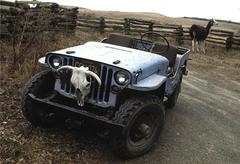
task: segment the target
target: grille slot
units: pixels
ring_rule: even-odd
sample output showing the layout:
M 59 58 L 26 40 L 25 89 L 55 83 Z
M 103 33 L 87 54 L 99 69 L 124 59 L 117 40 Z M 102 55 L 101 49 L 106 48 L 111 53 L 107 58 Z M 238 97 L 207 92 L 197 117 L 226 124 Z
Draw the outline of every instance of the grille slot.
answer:
M 97 95 L 99 86 L 98 88 L 97 84 L 93 84 L 93 99 L 96 100 L 97 100 Z
M 107 103 L 108 102 L 110 93 L 111 84 L 113 71 L 114 70 L 110 69 L 108 71 L 107 77 L 107 81 L 105 95 L 104 99 Z
M 105 86 L 105 84 L 107 72 L 107 68 L 105 65 L 102 70 L 102 74 L 101 78 L 102 84 L 100 88 L 99 99 L 101 102 L 103 99 L 104 92 Z
M 113 69 L 108 67 L 109 66 L 102 65 L 100 71 L 100 78 L 102 82 L 102 84 L 100 87 L 95 80 L 94 78 L 94 80 L 91 87 L 91 91 L 88 97 L 90 101 L 93 100 L 99 102 L 103 102 L 107 103 L 109 100 L 110 96 L 111 86 L 113 74 L 114 73 Z M 60 87 L 63 93 L 74 96 L 75 94 L 75 89 L 72 85 L 70 81 L 72 73 L 70 70 L 63 70 L 64 72 L 63 71 L 64 76 L 60 77 Z M 74 58 L 66 58 L 68 57 L 64 58 L 64 64 L 72 66 L 74 65 Z
M 65 58 L 63 60 L 63 65 L 68 65 L 68 60 L 69 59 Z

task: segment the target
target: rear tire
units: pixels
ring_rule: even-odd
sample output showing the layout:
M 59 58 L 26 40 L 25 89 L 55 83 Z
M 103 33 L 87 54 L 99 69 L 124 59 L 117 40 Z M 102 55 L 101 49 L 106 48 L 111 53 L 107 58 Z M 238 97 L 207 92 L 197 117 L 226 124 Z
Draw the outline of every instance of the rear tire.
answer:
M 39 98 L 43 98 L 48 96 L 52 93 L 55 81 L 55 78 L 53 72 L 49 71 L 44 71 L 37 74 L 30 79 L 25 86 L 22 93 L 21 108 L 23 114 L 26 119 L 34 126 L 38 126 L 46 128 L 50 127 L 54 127 L 60 125 L 65 122 L 65 117 L 62 113 L 55 111 L 45 104 L 44 104 L 37 102 L 30 97 L 29 94 L 30 93 Z
M 158 139 L 165 120 L 165 112 L 164 107 L 158 97 L 152 96 L 145 96 L 139 97 L 129 99 L 124 103 L 120 106 L 119 110 L 115 113 L 114 121 L 118 123 L 126 125 L 119 133 L 119 131 L 113 136 L 114 140 L 115 149 L 117 154 L 118 155 L 123 158 L 131 158 L 139 156 L 149 151 L 154 145 Z

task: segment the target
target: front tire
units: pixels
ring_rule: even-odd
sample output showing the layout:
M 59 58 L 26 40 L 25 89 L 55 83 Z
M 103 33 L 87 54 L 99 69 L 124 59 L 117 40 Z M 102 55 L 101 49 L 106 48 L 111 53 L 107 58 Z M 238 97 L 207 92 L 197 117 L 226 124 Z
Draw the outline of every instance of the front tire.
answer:
M 55 78 L 53 72 L 49 71 L 44 71 L 37 74 L 30 79 L 25 86 L 22 93 L 21 108 L 23 114 L 26 119 L 34 126 L 38 126 L 46 128 L 50 127 L 57 126 L 63 123 L 65 119 L 64 115 L 59 112 L 51 110 L 47 105 L 37 102 L 30 97 L 29 93 L 39 98 L 43 98 L 48 96 L 52 93 L 55 81 Z
M 152 96 L 142 96 L 144 97 L 139 97 L 128 99 L 125 103 L 120 106 L 119 110 L 115 113 L 114 121 L 125 125 L 126 127 L 122 129 L 121 133 L 116 133 L 114 137 L 114 143 L 116 151 L 121 157 L 126 158 L 131 158 L 139 156 L 149 151 L 154 145 L 158 139 L 165 120 L 165 112 L 164 107 L 158 97 Z

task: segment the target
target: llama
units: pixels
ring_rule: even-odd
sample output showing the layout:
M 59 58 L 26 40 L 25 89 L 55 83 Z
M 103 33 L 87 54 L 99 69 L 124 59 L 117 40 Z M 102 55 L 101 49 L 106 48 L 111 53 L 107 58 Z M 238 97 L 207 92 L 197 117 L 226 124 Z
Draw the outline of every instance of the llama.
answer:
M 206 27 L 206 28 L 199 25 L 193 24 L 190 29 L 190 34 L 192 42 L 192 49 L 193 53 L 195 50 L 195 46 L 197 50 L 197 52 L 199 52 L 199 48 L 204 54 L 205 52 L 205 41 L 209 33 L 211 27 L 215 24 L 217 24 L 217 22 L 213 19 L 211 19 L 208 23 Z

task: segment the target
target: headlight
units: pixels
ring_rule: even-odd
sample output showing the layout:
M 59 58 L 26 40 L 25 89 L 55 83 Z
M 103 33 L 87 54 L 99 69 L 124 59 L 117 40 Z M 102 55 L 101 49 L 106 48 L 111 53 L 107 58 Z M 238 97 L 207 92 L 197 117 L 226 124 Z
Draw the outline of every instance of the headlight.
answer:
M 49 61 L 52 67 L 56 69 L 57 69 L 62 66 L 62 62 L 63 64 L 62 59 L 62 58 L 58 56 L 51 56 L 49 59 Z
M 61 60 L 58 58 L 54 58 L 53 61 L 53 66 L 55 67 L 59 67 L 61 64 Z
M 119 85 L 123 85 L 127 84 L 129 80 L 129 76 L 128 73 L 121 71 L 117 72 L 116 72 L 115 76 L 115 80 Z

